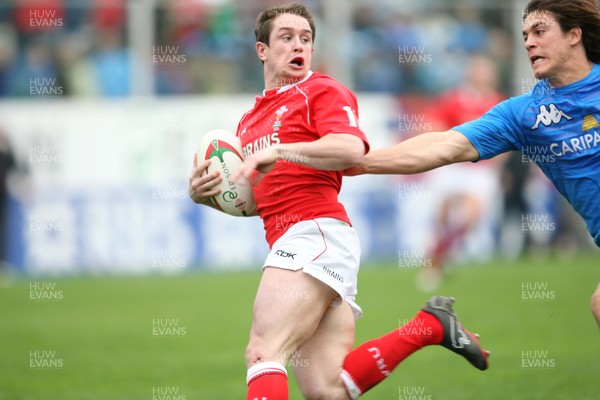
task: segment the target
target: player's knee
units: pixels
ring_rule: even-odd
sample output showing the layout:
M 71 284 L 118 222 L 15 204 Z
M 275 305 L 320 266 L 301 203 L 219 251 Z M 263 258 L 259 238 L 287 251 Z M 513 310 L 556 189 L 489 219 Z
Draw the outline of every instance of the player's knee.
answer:
M 349 398 L 344 390 L 340 388 L 314 385 L 309 388 L 302 390 L 302 392 L 306 400 L 348 400 Z
M 245 352 L 245 359 L 247 367 L 260 363 L 270 361 L 278 362 L 283 364 L 287 361 L 284 356 L 287 352 L 273 347 L 268 343 L 257 338 L 251 338 Z
M 340 378 L 340 380 L 335 382 L 317 378 L 311 380 L 309 384 L 305 384 L 300 386 L 301 391 L 305 399 L 310 400 L 350 400 Z
M 245 358 L 246 366 L 249 367 L 253 365 L 261 362 L 270 361 L 266 351 L 259 345 L 255 343 L 250 342 L 246 348 L 245 354 Z

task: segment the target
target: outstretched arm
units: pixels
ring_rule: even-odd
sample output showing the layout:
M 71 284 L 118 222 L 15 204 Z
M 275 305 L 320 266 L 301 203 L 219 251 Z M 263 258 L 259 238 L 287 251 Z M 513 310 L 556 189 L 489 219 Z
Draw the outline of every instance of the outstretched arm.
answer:
M 467 138 L 458 131 L 450 130 L 445 132 L 435 132 L 425 133 L 384 149 L 372 150 L 366 155 L 358 166 L 345 171 L 345 175 L 376 174 L 414 174 L 424 172 L 449 164 L 468 161 L 475 161 L 479 159 L 479 153 Z
M 275 145 L 259 151 L 246 159 L 241 167 L 234 174 L 232 180 L 235 182 L 239 180 L 245 181 L 249 179 L 254 170 L 266 173 L 270 171 L 278 160 L 282 160 L 308 166 L 322 170 L 342 170 L 356 166 L 362 161 L 365 150 L 364 142 L 357 136 L 345 133 L 328 134 L 313 142 L 301 142 Z

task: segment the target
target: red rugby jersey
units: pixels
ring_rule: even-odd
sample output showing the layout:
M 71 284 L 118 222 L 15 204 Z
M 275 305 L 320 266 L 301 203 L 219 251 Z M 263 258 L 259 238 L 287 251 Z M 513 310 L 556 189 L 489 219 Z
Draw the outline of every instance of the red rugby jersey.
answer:
M 358 125 L 357 99 L 352 92 L 329 76 L 310 71 L 303 80 L 286 86 L 265 91 L 263 96 L 257 96 L 254 107 L 243 116 L 238 125 L 237 134 L 241 140 L 244 159 L 263 148 L 281 143 L 308 142 L 317 140 L 325 135 L 332 133 L 346 133 L 355 135 L 363 140 L 367 152 L 369 148 L 368 141 Z M 272 170 L 254 183 L 253 190 L 258 212 L 264 223 L 266 238 L 270 246 L 290 227 L 297 222 L 320 217 L 330 217 L 350 222 L 344 207 L 338 200 L 342 179 L 342 171 L 324 171 L 280 159 Z

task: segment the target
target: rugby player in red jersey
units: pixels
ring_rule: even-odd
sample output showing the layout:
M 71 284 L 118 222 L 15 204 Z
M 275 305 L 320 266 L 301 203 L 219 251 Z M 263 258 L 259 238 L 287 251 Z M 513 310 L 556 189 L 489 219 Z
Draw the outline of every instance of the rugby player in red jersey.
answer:
M 403 359 L 424 346 L 440 344 L 467 358 L 477 368 L 486 370 L 488 353 L 481 349 L 475 336 L 464 329 L 453 311 L 451 298 L 435 297 L 408 323 L 354 349 L 355 319 L 362 313 L 355 301 L 360 254 L 360 244 L 344 208 L 338 199 L 344 169 L 358 165 L 369 148 L 366 137 L 359 127 L 357 102 L 353 93 L 330 77 L 310 70 L 315 32 L 313 17 L 303 5 L 292 4 L 268 8 L 258 16 L 255 30 L 257 54 L 264 66 L 265 90 L 256 100 L 254 107 L 241 118 L 237 131 L 242 143 L 245 162 L 232 179 L 252 185 L 258 213 L 264 222 L 266 237 L 271 249 L 266 259 L 254 305 L 252 325 L 246 355 L 248 399 L 288 400 L 287 363 L 292 359 L 292 366 L 303 395 L 308 399 L 355 399 L 385 378 Z M 218 172 L 202 177 L 209 161 L 195 166 L 190 179 L 190 196 L 196 203 L 207 204 L 221 178 Z

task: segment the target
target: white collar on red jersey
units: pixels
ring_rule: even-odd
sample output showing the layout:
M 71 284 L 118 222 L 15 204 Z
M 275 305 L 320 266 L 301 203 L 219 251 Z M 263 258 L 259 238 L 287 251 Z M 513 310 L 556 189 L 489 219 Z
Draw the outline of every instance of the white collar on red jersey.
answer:
M 278 94 L 286 91 L 297 85 L 302 83 L 306 81 L 312 76 L 313 72 L 314 71 L 309 70 L 306 76 L 301 80 L 297 82 L 286 85 L 279 88 L 276 93 Z M 263 96 L 267 95 L 266 94 L 266 90 L 263 90 Z

